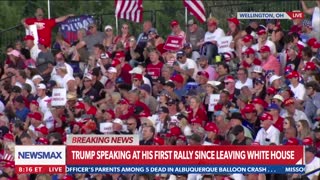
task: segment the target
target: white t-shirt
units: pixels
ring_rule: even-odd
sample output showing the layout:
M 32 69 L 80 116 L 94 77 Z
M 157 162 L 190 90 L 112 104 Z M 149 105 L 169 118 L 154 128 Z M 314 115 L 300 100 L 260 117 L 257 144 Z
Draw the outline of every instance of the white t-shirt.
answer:
M 312 171 L 320 167 L 320 158 L 316 157 L 314 157 L 314 158 L 310 163 L 305 165 L 305 172 L 307 173 Z M 313 173 L 309 175 L 308 176 L 309 179 L 313 179 L 313 177 L 319 175 L 319 172 L 314 172 L 316 173 Z
M 66 74 L 62 79 L 61 87 L 66 89 L 68 92 L 68 84 L 67 83 L 71 80 L 75 80 L 73 76 L 71 76 L 68 74 Z
M 49 111 L 49 109 L 47 105 L 48 104 L 48 100 L 50 100 L 50 97 L 49 96 L 45 96 L 42 100 L 40 97 L 37 99 L 37 101 L 39 104 L 40 111 L 44 114 L 47 112 L 45 111 Z
M 320 33 L 320 8 L 318 7 L 314 7 L 314 9 L 312 17 L 312 26 L 313 30 L 319 33 Z
M 246 86 L 251 89 L 252 87 L 253 89 L 253 82 L 251 78 L 247 78 L 247 79 L 245 83 L 243 83 L 239 80 L 236 82 L 235 87 L 236 89 L 240 89 L 244 86 Z
M 220 28 L 217 28 L 214 32 L 210 32 L 208 31 L 205 33 L 204 42 L 218 41 L 220 38 L 225 36 L 225 35 L 224 31 Z
M 33 60 L 37 60 L 38 54 L 41 52 L 37 45 L 34 45 L 30 50 L 30 55 Z
M 276 54 L 277 53 L 275 44 L 273 44 L 275 43 L 269 40 L 267 40 L 265 44 L 264 45 L 264 46 L 268 46 L 270 48 L 271 52 L 271 54 Z M 255 51 L 259 51 L 260 49 L 258 43 L 252 46 L 252 47 Z
M 46 111 L 44 114 L 43 120 L 45 124 L 48 129 L 52 128 L 54 125 L 54 121 L 51 111 Z
M 304 84 L 303 86 L 300 82 L 297 87 L 292 87 L 294 86 L 290 84 L 289 86 L 292 91 L 294 93 L 294 97 L 297 99 L 302 100 L 306 99 L 304 98 L 306 91 L 306 90 L 304 86 Z
M 258 132 L 256 137 L 255 142 L 259 142 L 261 146 L 262 145 L 269 145 L 271 143 L 276 143 L 274 144 L 279 145 L 280 138 L 280 134 L 279 130 L 272 125 L 266 130 L 263 128 L 261 128 Z
M 192 78 L 196 79 L 196 77 L 198 70 L 197 64 L 191 59 L 187 58 L 185 63 L 183 64 L 178 61 L 180 68 L 184 70 L 193 69 L 194 69 L 194 72 Z

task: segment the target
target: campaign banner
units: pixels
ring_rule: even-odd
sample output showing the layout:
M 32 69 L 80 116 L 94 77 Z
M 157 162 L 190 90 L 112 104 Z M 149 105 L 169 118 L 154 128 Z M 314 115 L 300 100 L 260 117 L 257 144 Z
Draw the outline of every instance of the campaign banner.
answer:
M 20 145 L 15 145 L 15 169 L 18 174 L 32 174 L 30 173 L 41 174 L 47 173 L 51 174 L 64 173 L 66 172 L 65 164 L 66 166 L 66 146 L 62 145 L 51 146 L 43 145 L 24 146 Z
M 77 31 L 82 28 L 88 30 L 89 23 L 90 24 L 94 22 L 94 18 L 92 16 L 88 15 L 80 15 L 82 16 L 78 16 L 70 17 L 66 20 L 63 22 L 59 24 L 59 32 L 62 34 L 66 41 L 70 42 L 71 43 L 75 42 L 77 39 Z
M 181 49 L 182 49 L 183 43 L 182 45 L 183 41 L 183 37 L 179 36 L 175 36 L 171 35 L 167 37 L 165 44 L 163 47 L 163 49 L 170 51 L 177 51 Z
M 206 174 L 208 173 L 213 174 L 232 174 L 236 173 L 243 174 L 291 174 L 305 174 L 305 165 L 277 165 L 273 166 L 267 165 L 245 165 L 247 166 L 239 165 L 207 165 L 205 166 L 201 165 L 185 166 L 187 165 L 177 166 L 151 165 L 145 166 L 141 165 L 137 166 L 127 166 L 129 165 L 113 166 L 115 165 L 109 166 L 110 165 L 101 166 L 92 165 L 90 166 L 67 166 L 66 170 L 68 174 L 84 173 L 89 174 L 151 174 L 157 174 L 161 173 L 172 174 L 191 174 L 189 173 Z
M 135 147 L 134 145 L 139 145 L 139 139 L 138 135 L 89 135 L 84 135 L 80 134 L 82 135 L 67 135 L 67 143 L 68 147 L 75 147 L 73 146 L 79 147 L 88 146 L 93 147 L 91 146 L 103 148 L 105 146 L 125 146 L 132 145 Z M 90 147 L 86 147 L 85 149 L 86 149 Z
M 85 148 L 82 146 L 67 146 L 67 166 L 74 166 L 79 165 L 83 166 L 95 164 L 96 165 L 139 165 L 143 166 L 152 165 L 215 165 L 284 165 L 304 165 L 304 150 L 303 146 L 223 146 L 126 146 L 125 148 L 116 146 L 89 146 Z
M 233 40 L 233 37 L 231 36 L 224 36 L 226 37 L 221 37 L 218 42 L 218 53 L 224 53 L 233 51 L 234 50 L 230 48 L 230 45 Z
M 112 127 L 113 123 L 109 122 L 104 122 L 106 123 L 100 123 L 100 132 L 104 133 L 105 134 L 111 134 L 113 132 L 113 128 Z
M 64 88 L 54 88 L 52 91 L 51 106 L 65 106 L 67 102 L 67 90 Z

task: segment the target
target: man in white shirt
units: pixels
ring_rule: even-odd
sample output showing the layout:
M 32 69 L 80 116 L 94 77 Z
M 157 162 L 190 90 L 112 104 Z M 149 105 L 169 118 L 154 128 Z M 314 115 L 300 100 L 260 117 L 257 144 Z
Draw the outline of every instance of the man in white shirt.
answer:
M 268 39 L 268 35 L 265 29 L 262 29 L 257 32 L 258 36 L 258 43 L 252 46 L 252 47 L 256 52 L 260 51 L 260 48 L 264 46 L 268 46 L 270 48 L 271 52 L 271 54 L 276 55 L 276 52 L 277 54 L 275 43 L 269 40 Z
M 284 106 L 286 111 L 284 113 L 282 116 L 284 118 L 289 117 L 287 116 L 293 117 L 293 120 L 294 118 L 295 122 L 297 122 L 302 119 L 306 120 L 310 123 L 309 124 L 311 128 L 311 123 L 310 121 L 304 112 L 297 109 L 296 109 L 294 100 L 291 98 L 286 99 L 283 103 L 283 107 Z
M 34 60 L 36 60 L 38 56 L 39 52 L 40 54 L 40 48 L 39 50 L 38 45 L 34 44 L 34 40 L 35 40 L 33 36 L 29 35 L 28 35 L 24 37 L 24 39 L 27 49 L 29 49 L 31 58 Z
M 208 30 L 205 34 L 204 39 L 198 43 L 198 46 L 202 46 L 201 51 L 201 55 L 205 55 L 208 57 L 210 64 L 211 64 L 213 57 L 214 59 L 217 54 L 218 56 L 218 45 L 217 43 L 221 37 L 224 37 L 225 35 L 224 31 L 220 28 L 218 26 L 218 21 L 214 18 L 209 18 L 207 21 L 207 26 Z
M 288 80 L 289 78 L 290 83 L 289 87 L 294 94 L 294 96 L 298 104 L 302 104 L 305 98 L 305 96 L 306 90 L 304 85 L 299 82 L 299 78 L 300 76 L 298 72 L 296 71 L 292 71 L 287 77 Z
M 46 86 L 44 84 L 40 83 L 37 87 L 37 92 L 38 98 L 37 100 L 39 104 L 40 110 L 44 115 L 49 109 L 47 105 L 50 100 L 50 96 L 49 98 L 46 94 Z
M 273 125 L 273 118 L 271 114 L 267 113 L 263 113 L 260 117 L 261 125 L 262 128 L 258 131 L 255 141 L 260 143 L 260 145 L 269 145 L 272 143 L 279 145 L 280 137 L 280 131 L 276 128 Z
M 317 151 L 316 147 L 312 146 L 306 146 L 305 149 L 305 161 L 306 163 L 305 168 L 305 172 L 307 173 L 319 168 L 320 166 L 320 158 L 319 158 L 314 155 L 318 152 Z M 318 171 L 306 176 L 310 179 L 318 179 L 319 171 Z
M 244 68 L 239 68 L 239 70 L 237 72 L 237 77 L 238 79 L 235 85 L 235 88 L 241 90 L 242 87 L 246 86 L 251 89 L 253 88 L 253 82 L 251 78 L 248 78 L 248 70 Z
M 173 66 L 175 71 L 180 72 L 178 73 L 184 74 L 194 79 L 196 79 L 197 74 L 198 70 L 197 64 L 191 59 L 187 58 L 185 52 L 183 51 L 178 51 L 177 54 L 177 61 L 178 63 Z

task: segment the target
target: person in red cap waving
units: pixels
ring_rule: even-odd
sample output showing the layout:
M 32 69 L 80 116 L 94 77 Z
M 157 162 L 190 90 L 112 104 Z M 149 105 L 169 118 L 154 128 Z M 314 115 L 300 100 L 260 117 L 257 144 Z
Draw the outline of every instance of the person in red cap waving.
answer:
M 50 47 L 51 43 L 51 32 L 54 27 L 56 24 L 64 21 L 68 18 L 73 16 L 75 15 L 71 14 L 64 16 L 56 18 L 49 18 L 51 19 L 44 18 L 44 10 L 41 8 L 37 8 L 36 12 L 35 13 L 36 18 L 25 18 L 21 21 L 25 28 L 28 29 L 30 25 L 36 25 L 37 30 L 39 39 L 42 38 L 46 41 L 45 44 L 48 47 Z
M 178 21 L 177 20 L 173 20 L 170 22 L 170 26 L 172 31 L 171 35 L 178 36 L 183 38 L 182 44 L 186 43 L 186 34 L 180 27 L 180 25 Z
M 277 145 L 279 145 L 280 137 L 280 131 L 276 128 L 273 125 L 273 116 L 268 113 L 264 113 L 260 116 L 261 126 L 262 127 L 259 131 L 256 137 L 255 142 L 259 142 L 262 145 L 268 145 L 272 143 L 274 143 Z

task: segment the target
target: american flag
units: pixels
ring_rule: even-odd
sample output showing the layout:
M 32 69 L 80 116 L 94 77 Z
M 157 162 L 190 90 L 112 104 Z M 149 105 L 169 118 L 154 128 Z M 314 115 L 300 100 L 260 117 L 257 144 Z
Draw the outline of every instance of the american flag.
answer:
M 183 0 L 183 3 L 184 5 L 191 14 L 197 18 L 200 23 L 202 23 L 206 21 L 206 12 L 202 1 L 200 0 Z
M 143 18 L 143 5 L 142 7 L 143 0 L 115 0 L 115 16 L 122 19 L 130 20 L 136 22 L 142 22 Z

